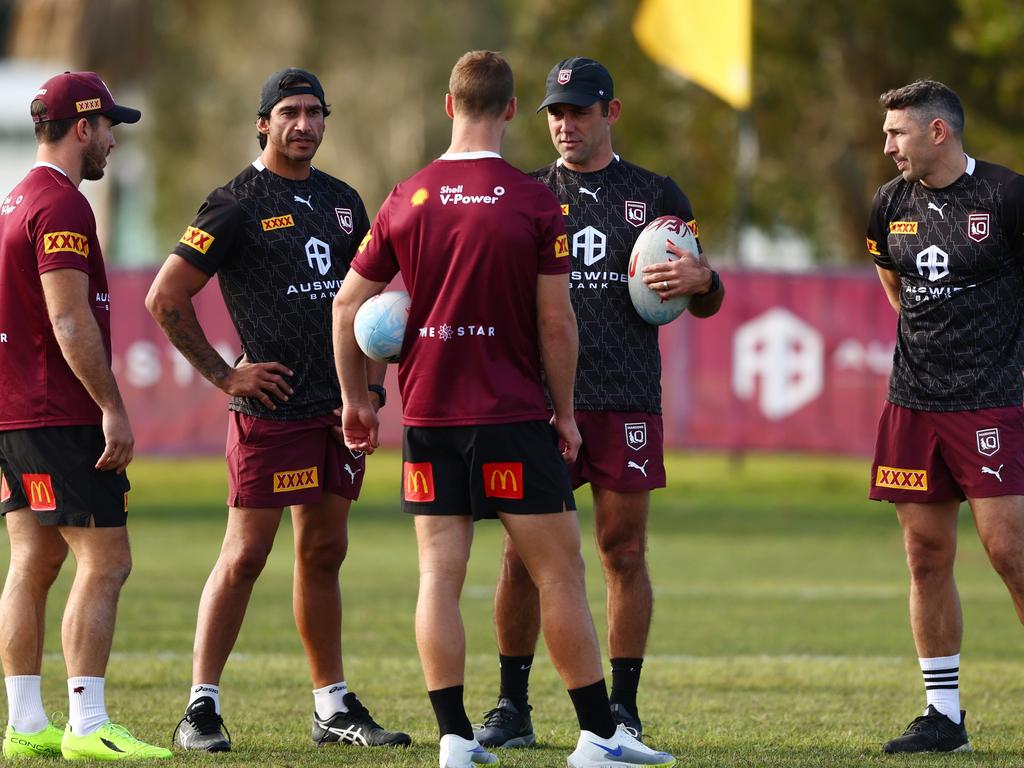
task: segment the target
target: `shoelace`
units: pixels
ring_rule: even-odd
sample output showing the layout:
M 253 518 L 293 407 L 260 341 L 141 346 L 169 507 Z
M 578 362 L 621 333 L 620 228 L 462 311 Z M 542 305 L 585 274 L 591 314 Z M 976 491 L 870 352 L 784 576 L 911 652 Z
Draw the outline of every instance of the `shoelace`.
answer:
M 904 735 L 907 735 L 919 733 L 925 730 L 931 721 L 935 721 L 940 717 L 945 717 L 941 715 L 923 715 L 914 719 L 904 732 Z
M 221 716 L 215 712 L 200 711 L 186 713 L 183 718 L 179 721 L 172 734 L 172 745 L 183 723 L 187 723 L 194 727 L 200 735 L 208 735 L 219 733 L 222 727 L 229 742 L 232 740 L 229 729 L 225 725 Z
M 509 725 L 520 715 L 507 708 L 503 707 L 497 707 L 486 712 L 483 725 L 485 727 L 503 727 Z

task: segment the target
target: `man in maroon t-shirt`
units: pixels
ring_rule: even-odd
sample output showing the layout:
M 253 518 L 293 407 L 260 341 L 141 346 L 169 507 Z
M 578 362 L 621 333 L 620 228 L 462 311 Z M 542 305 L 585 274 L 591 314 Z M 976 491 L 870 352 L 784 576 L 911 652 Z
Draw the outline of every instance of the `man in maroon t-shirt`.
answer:
M 476 518 L 500 518 L 539 588 L 546 643 L 576 708 L 582 734 L 568 764 L 577 768 L 605 765 L 610 754 L 622 765 L 674 765 L 673 756 L 647 748 L 615 724 L 611 714 L 592 617 L 586 601 L 578 524 L 564 461 L 573 461 L 581 443 L 573 416 L 573 383 L 578 345 L 576 323 L 568 295 L 568 248 L 558 201 L 548 189 L 508 165 L 498 154 L 506 125 L 515 115 L 512 72 L 501 57 L 487 50 L 464 54 L 452 70 L 445 110 L 453 120 L 452 143 L 444 156 L 396 187 L 382 207 L 334 302 L 334 344 L 343 402 L 343 429 L 348 447 L 369 452 L 377 446 L 377 418 L 366 394 L 365 366 L 353 332 L 355 311 L 400 272 L 412 295 L 399 372 L 404 421 L 403 492 L 405 510 L 415 515 L 421 578 L 416 620 L 417 641 L 429 695 L 439 724 L 441 768 L 459 768 L 498 762 L 475 739 L 463 703 L 465 644 L 458 604 Z M 554 413 L 549 425 L 540 370 L 544 369 Z
M 49 755 L 75 759 L 170 758 L 171 751 L 142 743 L 108 718 L 104 701 L 104 676 L 112 641 L 117 598 L 131 566 L 126 524 L 129 483 L 124 472 L 132 458 L 134 442 L 129 420 L 111 370 L 110 300 L 93 211 L 78 188 L 83 179 L 100 180 L 114 141 L 112 125 L 139 121 L 140 111 L 116 105 L 105 83 L 92 72 L 65 72 L 45 82 L 30 105 L 38 145 L 36 165 L 5 199 L 0 210 L 0 391 L 0 511 L 5 517 L 11 544 L 10 567 L 0 602 L 0 651 L 10 711 L 2 751 L 9 758 Z M 70 549 L 78 565 L 63 619 L 62 644 L 68 673 L 69 717 L 64 733 L 48 721 L 41 699 L 40 678 L 46 597 Z

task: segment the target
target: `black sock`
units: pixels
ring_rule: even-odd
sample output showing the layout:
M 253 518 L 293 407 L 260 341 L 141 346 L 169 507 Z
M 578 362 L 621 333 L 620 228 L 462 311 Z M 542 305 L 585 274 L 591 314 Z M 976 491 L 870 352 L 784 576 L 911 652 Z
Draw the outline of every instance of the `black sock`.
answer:
M 612 678 L 612 687 L 609 701 L 625 706 L 633 715 L 638 715 L 636 699 L 643 660 L 643 658 L 615 658 L 611 660 Z
M 522 712 L 527 706 L 529 677 L 534 657 L 531 653 L 525 656 L 513 656 L 499 655 L 500 673 L 500 688 L 499 697 L 509 699 Z
M 616 725 L 610 711 L 606 685 L 603 678 L 590 685 L 568 691 L 576 712 L 581 730 L 587 730 L 602 738 L 610 738 L 616 732 Z
M 436 716 L 441 737 L 451 733 L 466 739 L 473 739 L 473 730 L 465 710 L 463 700 L 464 686 L 461 685 L 427 692 Z

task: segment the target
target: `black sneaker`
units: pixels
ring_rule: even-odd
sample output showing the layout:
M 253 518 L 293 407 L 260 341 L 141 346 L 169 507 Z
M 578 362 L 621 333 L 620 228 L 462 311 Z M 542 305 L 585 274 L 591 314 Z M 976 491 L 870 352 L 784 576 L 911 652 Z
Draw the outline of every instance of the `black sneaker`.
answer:
M 222 752 L 231 751 L 231 738 L 222 718 L 217 712 L 212 698 L 204 696 L 198 699 L 188 706 L 183 717 L 179 722 L 172 737 L 172 743 L 182 749 L 191 751 Z
M 617 725 L 622 725 L 627 732 L 639 741 L 643 742 L 643 727 L 638 715 L 633 713 L 624 705 L 617 703 L 612 703 L 610 706 L 613 718 Z
M 971 748 L 965 726 L 965 712 L 961 710 L 961 722 L 957 724 L 929 704 L 924 715 L 914 719 L 902 735 L 888 742 L 883 746 L 882 751 L 886 753 L 955 752 L 969 752 Z
M 512 748 L 532 746 L 536 741 L 530 716 L 531 707 L 527 704 L 523 712 L 508 698 L 499 698 L 497 706 L 486 713 L 483 724 L 474 728 L 474 735 L 481 746 L 488 748 Z
M 350 692 L 344 695 L 343 701 L 348 708 L 348 712 L 339 712 L 326 719 L 321 719 L 314 711 L 312 730 L 312 741 L 318 746 L 341 744 L 350 744 L 360 746 L 392 746 L 405 747 L 411 744 L 411 737 L 405 733 L 387 731 L 376 722 L 354 694 Z

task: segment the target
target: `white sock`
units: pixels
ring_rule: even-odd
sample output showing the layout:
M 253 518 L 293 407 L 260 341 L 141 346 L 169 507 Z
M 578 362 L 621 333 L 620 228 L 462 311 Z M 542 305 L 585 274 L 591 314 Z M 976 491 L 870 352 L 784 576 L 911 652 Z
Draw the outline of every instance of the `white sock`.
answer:
M 41 679 L 39 675 L 5 676 L 5 681 L 9 710 L 9 724 L 18 732 L 27 734 L 40 732 L 49 723 L 41 698 Z
M 84 736 L 97 730 L 110 720 L 105 708 L 105 679 L 100 677 L 83 677 L 68 678 L 69 711 L 68 724 L 72 733 L 77 736 Z
M 345 681 L 341 681 L 328 686 L 313 690 L 316 714 L 322 719 L 327 719 L 339 712 L 347 712 L 348 708 L 343 701 L 343 696 L 349 692 Z
M 219 715 L 221 712 L 219 698 L 219 685 L 207 683 L 201 683 L 191 686 L 188 706 L 190 706 L 201 697 L 208 697 L 213 699 L 216 713 Z
M 960 654 L 950 656 L 929 658 L 918 658 L 923 675 L 926 692 L 926 705 L 930 705 L 959 725 L 961 721 L 959 687 Z

